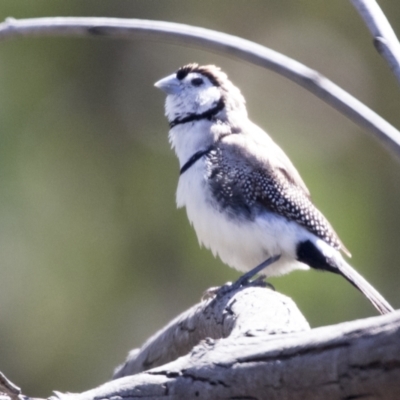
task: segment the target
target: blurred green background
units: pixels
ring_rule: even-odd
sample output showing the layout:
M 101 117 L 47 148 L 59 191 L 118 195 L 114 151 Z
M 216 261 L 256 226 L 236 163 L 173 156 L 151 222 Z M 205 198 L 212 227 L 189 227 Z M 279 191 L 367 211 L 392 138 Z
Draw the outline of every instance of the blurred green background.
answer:
M 201 248 L 183 210 L 175 209 L 175 192 L 179 166 L 167 140 L 168 125 L 163 115 L 164 95 L 153 87 L 153 83 L 188 62 L 213 63 L 222 67 L 245 94 L 251 118 L 269 132 L 291 157 L 313 194 L 314 201 L 327 216 L 353 255 L 352 263 L 396 308 L 400 305 L 398 264 L 400 259 L 400 163 L 357 126 L 307 92 L 272 72 L 209 52 L 151 41 L 62 38 L 16 39 L 0 43 L 0 369 L 30 396 L 48 396 L 52 390 L 79 392 L 109 380 L 114 366 L 123 361 L 128 350 L 137 346 L 176 315 L 198 301 L 205 289 L 237 278 L 239 274 L 212 257 L 209 251 Z M 373 49 L 371 36 L 349 1 L 301 0 L 173 0 L 105 0 L 101 1 L 3 0 L 0 5 L 1 19 L 49 16 L 100 16 L 154 19 L 187 23 L 230 33 L 258 42 L 290 56 L 323 73 L 400 128 L 399 87 L 386 64 Z M 293 298 L 313 327 L 376 315 L 368 301 L 341 277 L 312 271 L 300 272 L 271 280 L 277 289 Z M 400 33 L 400 8 L 397 0 L 379 1 L 398 33 Z

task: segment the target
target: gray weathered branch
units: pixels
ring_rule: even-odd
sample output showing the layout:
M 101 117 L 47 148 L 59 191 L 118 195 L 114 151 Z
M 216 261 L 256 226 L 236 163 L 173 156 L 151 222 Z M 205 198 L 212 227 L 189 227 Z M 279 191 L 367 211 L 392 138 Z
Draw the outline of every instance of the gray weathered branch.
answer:
M 64 400 L 86 400 L 123 398 L 127 400 L 142 399 L 240 399 L 331 400 L 343 399 L 396 400 L 400 399 L 400 312 L 392 314 L 293 334 L 231 337 L 217 341 L 211 339 L 204 341 L 192 350 L 190 354 L 168 364 L 148 371 L 109 382 L 93 390 L 77 395 L 57 395 Z
M 208 338 L 217 339 L 231 337 L 258 335 L 271 335 L 309 330 L 309 325 L 291 299 L 271 290 L 258 287 L 250 287 L 243 290 L 238 290 L 219 298 L 205 300 L 183 313 L 154 335 L 139 349 L 135 349 L 130 352 L 125 363 L 116 369 L 114 379 L 138 373 L 167 363 L 187 353 L 202 340 Z
M 213 300 L 204 301 L 183 314 L 152 338 L 118 370 L 117 375 L 122 377 L 80 394 L 67 394 L 56 392 L 49 400 L 76 400 L 195 399 L 237 399 L 334 400 L 341 399 L 398 400 L 400 392 L 400 311 L 382 316 L 310 330 L 293 302 L 286 297 L 268 289 L 256 287 L 237 291 Z M 187 354 L 180 357 L 197 340 L 202 340 Z M 25 396 L 19 395 L 17 400 L 33 400 Z M 147 370 L 133 375 L 123 376 L 145 369 Z M 167 354 L 171 347 L 172 357 Z M 7 400 L 11 399 L 6 396 L 0 396 Z M 178 345 L 182 339 L 184 346 Z M 170 358 L 174 360 L 166 364 Z M 155 368 L 156 364 L 164 364 Z
M 364 20 L 374 39 L 374 44 L 378 52 L 385 58 L 400 84 L 400 44 L 396 35 L 385 15 L 375 0 L 351 0 L 352 3 Z
M 0 399 L 3 400 L 22 400 L 20 399 L 21 393 L 21 389 L 10 381 L 1 371 L 0 374 Z
M 305 88 L 365 129 L 399 157 L 400 157 L 400 132 L 369 108 L 321 74 L 286 56 L 254 42 L 235 36 L 207 29 L 169 22 L 131 19 L 76 17 L 53 17 L 45 18 L 18 20 L 10 18 L 0 25 L 0 40 L 23 37 L 44 36 L 98 36 L 130 39 L 140 36 L 146 38 L 193 46 L 198 46 L 233 56 L 276 72 Z

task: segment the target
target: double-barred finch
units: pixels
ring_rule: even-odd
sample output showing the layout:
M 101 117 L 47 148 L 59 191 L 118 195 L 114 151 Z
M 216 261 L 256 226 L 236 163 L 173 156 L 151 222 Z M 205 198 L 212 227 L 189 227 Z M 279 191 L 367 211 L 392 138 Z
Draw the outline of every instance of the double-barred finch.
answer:
M 313 268 L 332 272 L 342 275 L 365 295 L 381 314 L 394 310 L 383 297 L 342 258 L 340 251 L 350 255 L 327 220 L 311 201 L 309 191 L 294 166 L 279 146 L 260 128 L 249 120 L 243 96 L 220 69 L 212 65 L 202 66 L 190 64 L 181 68 L 175 73 L 157 82 L 155 86 L 167 93 L 165 112 L 170 125 L 169 138 L 180 162 L 180 175 L 177 192 L 177 207 L 186 207 L 188 218 L 193 225 L 199 240 L 224 262 L 240 271 L 248 271 L 272 256 L 280 256 L 279 260 L 267 267 L 262 273 L 267 276 L 280 275 L 296 269 Z

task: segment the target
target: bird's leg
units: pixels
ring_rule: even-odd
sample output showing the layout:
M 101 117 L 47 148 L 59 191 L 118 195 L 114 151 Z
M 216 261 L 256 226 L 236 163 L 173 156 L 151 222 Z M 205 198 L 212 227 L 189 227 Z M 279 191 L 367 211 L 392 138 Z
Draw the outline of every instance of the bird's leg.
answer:
M 220 287 L 214 287 L 207 290 L 203 296 L 203 299 L 211 297 L 215 295 L 222 296 L 229 292 L 233 291 L 245 286 L 260 286 L 264 287 L 269 286 L 273 289 L 275 288 L 272 285 L 264 281 L 264 276 L 261 276 L 254 280 L 250 281 L 253 277 L 262 271 L 262 270 L 278 260 L 280 258 L 280 254 L 269 258 L 251 270 L 240 277 L 233 283 L 229 283 L 224 285 Z
M 231 290 L 235 290 L 242 286 L 246 286 L 250 283 L 250 279 L 262 271 L 262 270 L 278 260 L 280 258 L 280 254 L 275 256 L 271 257 L 264 261 L 260 264 L 251 270 L 240 277 L 231 285 L 230 286 Z M 253 281 L 254 283 L 258 283 L 259 280 L 263 281 L 264 277 L 260 277 Z

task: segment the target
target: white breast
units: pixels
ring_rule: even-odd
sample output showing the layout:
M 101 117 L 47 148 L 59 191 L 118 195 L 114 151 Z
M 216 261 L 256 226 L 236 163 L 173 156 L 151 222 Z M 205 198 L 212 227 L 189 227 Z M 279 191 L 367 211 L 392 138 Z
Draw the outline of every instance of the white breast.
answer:
M 196 232 L 200 243 L 211 250 L 214 255 L 218 255 L 223 262 L 241 271 L 247 271 L 253 268 L 271 256 L 280 254 L 282 259 L 267 268 L 264 272 L 267 276 L 279 275 L 289 272 L 294 269 L 309 269 L 306 265 L 299 263 L 295 260 L 296 243 L 302 238 L 307 239 L 311 234 L 296 223 L 290 222 L 283 218 L 267 212 L 252 221 L 243 218 L 237 219 L 230 217 L 222 210 L 218 210 L 212 201 L 210 192 L 207 187 L 205 162 L 203 157 L 184 173 L 180 177 L 177 190 L 177 207 L 186 207 L 188 217 Z

